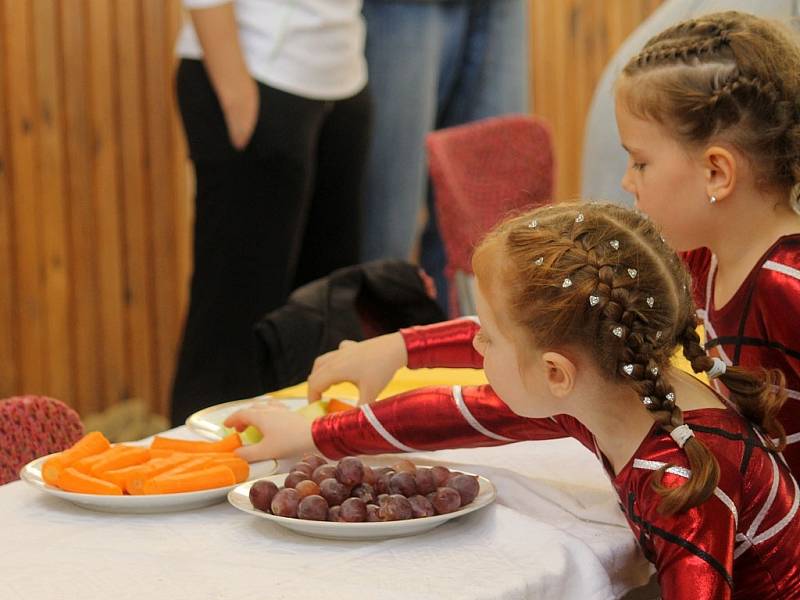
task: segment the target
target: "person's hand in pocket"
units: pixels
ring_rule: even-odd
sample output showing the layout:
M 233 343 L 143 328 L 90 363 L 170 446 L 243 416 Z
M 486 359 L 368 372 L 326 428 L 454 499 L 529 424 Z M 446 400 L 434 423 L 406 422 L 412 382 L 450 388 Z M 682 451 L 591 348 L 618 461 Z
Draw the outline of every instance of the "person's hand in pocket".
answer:
M 226 125 L 231 143 L 235 149 L 241 151 L 247 146 L 254 133 L 259 116 L 260 100 L 258 85 L 255 80 L 248 76 L 233 89 L 229 89 L 222 93 L 220 98 Z

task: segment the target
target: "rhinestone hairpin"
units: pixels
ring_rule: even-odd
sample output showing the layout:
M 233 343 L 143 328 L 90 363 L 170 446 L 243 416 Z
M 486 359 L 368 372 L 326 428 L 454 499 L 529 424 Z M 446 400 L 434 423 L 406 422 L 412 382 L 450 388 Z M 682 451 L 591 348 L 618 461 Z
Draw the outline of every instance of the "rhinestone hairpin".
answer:
M 659 371 L 658 367 L 654 367 L 651 369 L 651 373 L 655 376 L 658 376 Z
M 620 244 L 618 240 L 611 240 L 609 243 L 609 244 L 614 250 L 618 250 L 620 246 Z
M 653 308 L 655 300 L 654 297 L 650 296 L 646 298 L 646 302 L 649 307 L 652 308 Z
M 632 364 L 627 364 L 623 366 L 623 371 L 629 376 L 631 376 L 634 370 L 634 365 Z
M 659 329 L 656 333 L 655 338 L 656 336 L 656 340 L 659 340 L 662 336 L 663 332 L 660 330 Z
M 571 287 L 573 283 L 571 279 L 569 278 L 565 278 L 562 283 L 562 288 L 566 288 Z
M 644 396 L 642 399 L 642 403 L 648 408 L 653 406 L 654 402 L 650 396 Z
M 628 275 L 633 279 L 635 279 L 638 273 L 638 272 L 636 269 L 632 268 L 628 268 L 627 271 Z
M 675 394 L 672 392 L 668 392 L 665 397 L 668 401 L 673 402 L 674 402 L 675 398 Z
M 599 296 L 594 295 L 590 295 L 589 298 L 589 302 L 590 306 L 594 307 L 595 306 L 600 302 L 600 300 Z
M 528 223 L 527 227 L 531 229 L 535 229 L 538 225 L 538 221 L 535 219 L 534 219 Z
M 584 222 L 585 218 L 583 213 L 579 213 L 576 217 L 575 219 L 575 223 L 580 223 Z
M 544 261 L 544 257 L 538 257 L 534 262 L 535 265 L 538 266 L 542 266 Z
M 612 331 L 613 335 L 614 335 L 619 338 L 622 338 L 623 334 L 623 328 L 620 326 L 616 326 L 618 327 L 614 327 Z

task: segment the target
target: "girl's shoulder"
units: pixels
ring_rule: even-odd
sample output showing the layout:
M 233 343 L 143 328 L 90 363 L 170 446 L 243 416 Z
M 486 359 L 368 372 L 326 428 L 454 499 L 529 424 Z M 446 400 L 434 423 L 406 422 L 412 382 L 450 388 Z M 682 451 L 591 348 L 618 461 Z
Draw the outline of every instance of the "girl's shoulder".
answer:
M 742 462 L 748 453 L 747 445 L 752 445 L 751 438 L 757 438 L 757 434 L 750 423 L 730 408 L 704 408 L 684 412 L 684 421 L 692 430 L 695 436 L 717 457 L 722 475 L 720 480 L 726 488 L 734 489 L 742 483 L 742 475 L 747 470 L 742 468 Z M 618 474 L 615 481 L 618 485 L 643 492 L 648 488 L 652 473 L 666 465 L 670 465 L 664 477 L 664 484 L 678 486 L 691 476 L 690 468 L 687 455 L 675 442 L 668 433 L 655 427 L 642 443 L 632 459 Z

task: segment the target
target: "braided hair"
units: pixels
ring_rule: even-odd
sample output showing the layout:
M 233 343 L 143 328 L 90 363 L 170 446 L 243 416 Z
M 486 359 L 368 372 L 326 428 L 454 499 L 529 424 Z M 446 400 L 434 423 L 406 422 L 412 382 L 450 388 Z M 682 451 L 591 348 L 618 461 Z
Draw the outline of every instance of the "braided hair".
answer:
M 617 83 L 617 93 L 632 113 L 667 126 L 687 145 L 696 146 L 719 140 L 732 143 L 751 160 L 759 186 L 787 192 L 791 208 L 800 213 L 800 48 L 789 32 L 776 23 L 748 14 L 730 11 L 707 15 L 680 23 L 651 38 L 640 52 L 627 63 Z
M 473 261 L 476 272 L 484 281 L 502 281 L 505 316 L 526 341 L 538 348 L 573 346 L 583 348 L 607 380 L 623 382 L 634 389 L 656 424 L 668 434 L 685 423 L 672 385 L 665 376 L 677 347 L 682 345 L 695 371 L 709 371 L 715 362 L 707 356 L 694 330 L 695 308 L 690 292 L 691 280 L 680 258 L 666 245 L 653 222 L 640 213 L 607 203 L 567 203 L 541 208 L 506 220 L 492 231 L 476 249 Z M 663 496 L 658 509 L 667 515 L 700 504 L 713 493 L 719 478 L 719 466 L 714 455 L 695 437 L 690 437 L 683 447 L 688 456 L 692 477 L 679 487 L 664 487 L 660 481 L 667 466 L 654 474 L 653 486 Z M 782 400 L 766 380 L 739 369 L 730 369 L 722 381 L 734 391 L 733 401 L 744 399 L 742 413 L 769 431 L 777 431 L 775 416 Z M 499 263 L 485 260 L 489 254 L 500 258 Z

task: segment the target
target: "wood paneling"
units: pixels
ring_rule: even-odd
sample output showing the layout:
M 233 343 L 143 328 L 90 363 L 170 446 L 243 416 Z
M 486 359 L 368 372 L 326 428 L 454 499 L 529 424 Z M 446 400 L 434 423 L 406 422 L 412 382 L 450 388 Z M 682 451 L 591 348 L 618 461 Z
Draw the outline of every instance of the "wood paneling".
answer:
M 63 399 L 85 414 L 104 408 L 124 398 L 143 397 L 154 410 L 165 413 L 186 290 L 190 218 L 185 151 L 173 98 L 174 41 L 180 21 L 180 0 L 0 0 L 0 274 L 4 283 L 0 298 L 0 397 L 20 393 L 43 393 Z
M 43 393 L 63 399 L 86 415 L 125 398 L 142 397 L 154 410 L 165 414 L 190 272 L 191 199 L 186 155 L 173 95 L 174 39 L 181 20 L 180 0 L 0 0 L 0 279 L 0 397 L 20 393 Z M 604 64 L 624 37 L 661 2 L 657 0 L 531 0 L 532 80 L 535 111 L 553 124 L 558 162 L 558 196 L 577 194 L 585 113 Z
M 557 197 L 561 199 L 577 196 L 580 192 L 580 173 L 585 117 L 591 102 L 593 91 L 607 62 L 624 39 L 656 8 L 661 4 L 661 0 L 531 0 L 532 80 L 533 111 L 548 120 L 553 127 L 557 161 Z

